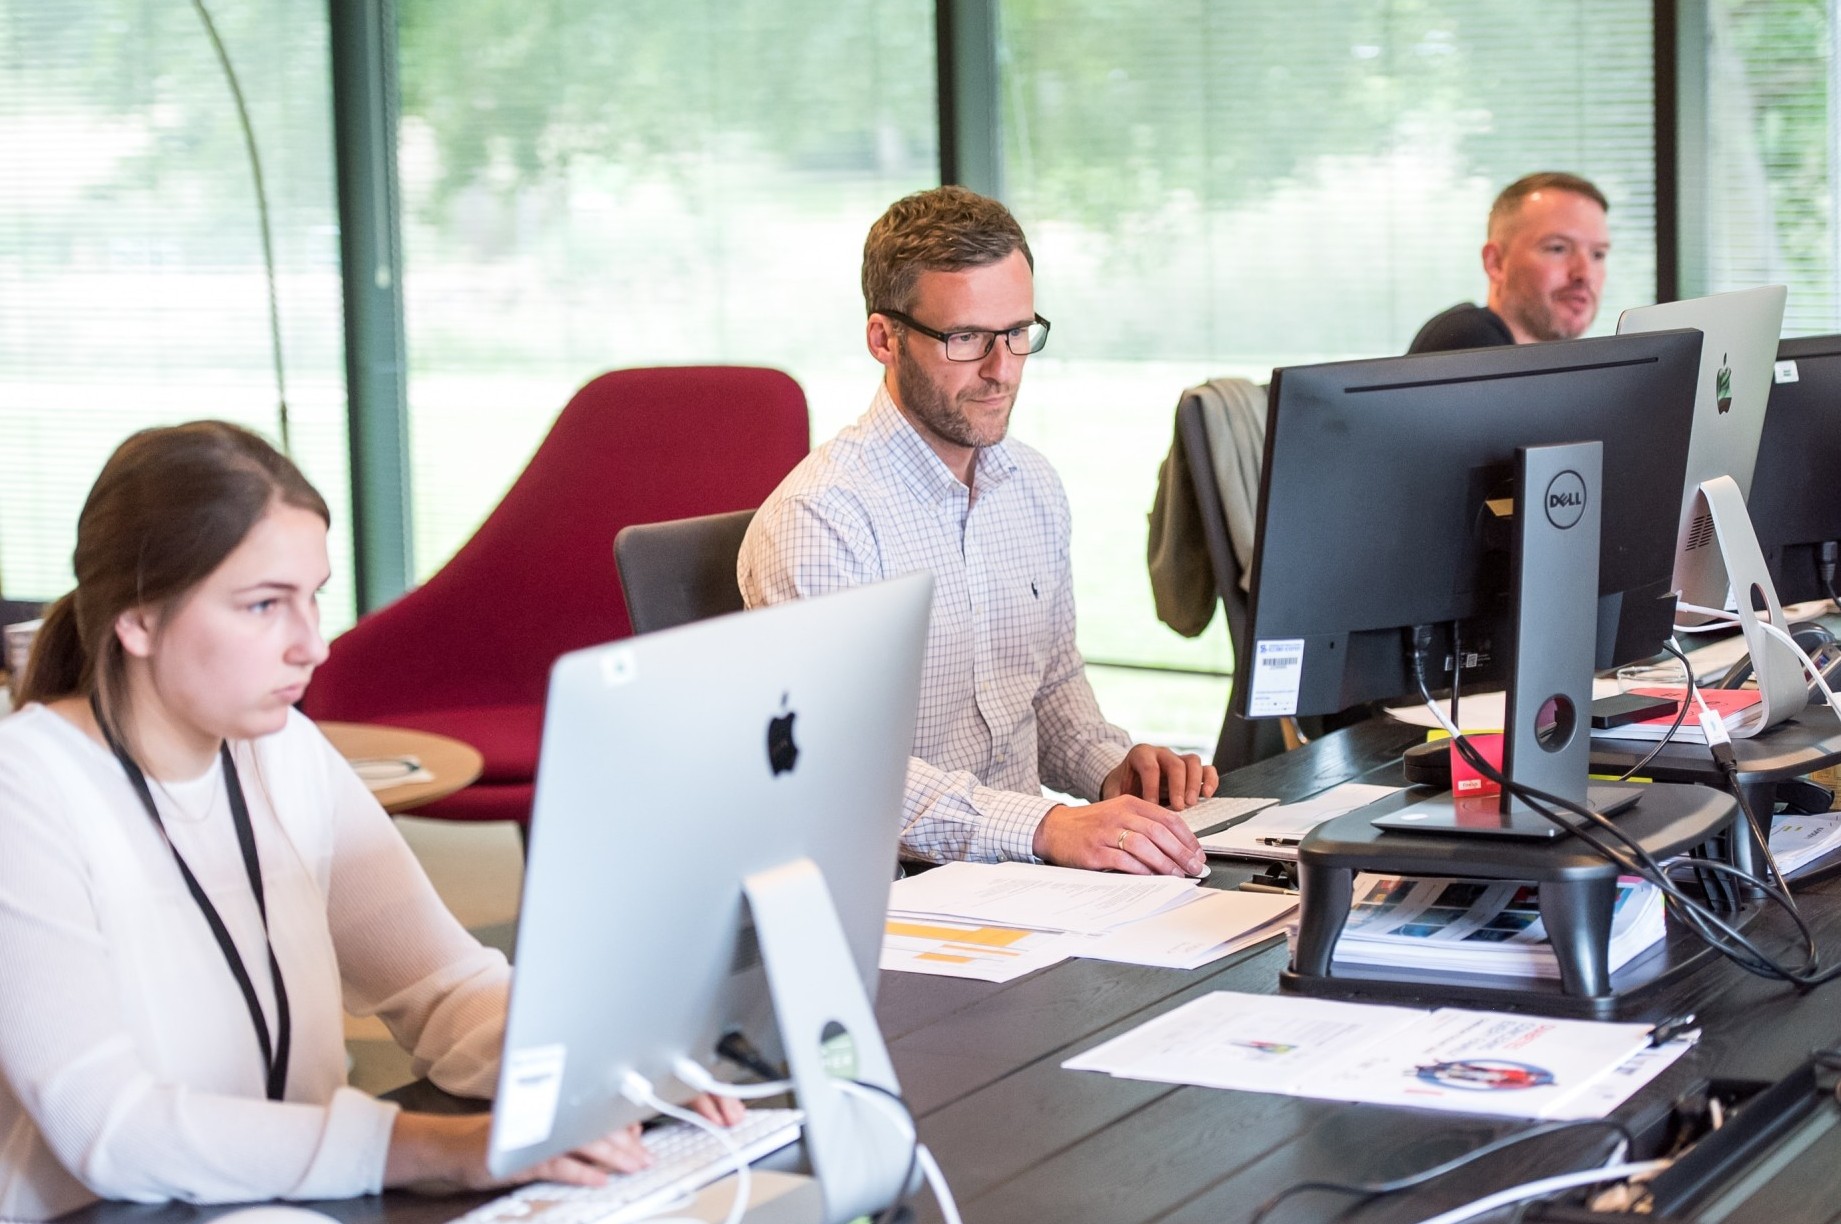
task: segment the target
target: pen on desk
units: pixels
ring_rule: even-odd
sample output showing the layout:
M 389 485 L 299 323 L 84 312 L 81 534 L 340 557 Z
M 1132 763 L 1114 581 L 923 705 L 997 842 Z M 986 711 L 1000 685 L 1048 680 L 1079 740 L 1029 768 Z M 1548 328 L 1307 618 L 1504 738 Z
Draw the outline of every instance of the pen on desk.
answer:
M 1282 887 L 1253 880 L 1240 882 L 1237 888 L 1241 891 L 1282 895 L 1297 895 L 1298 889 Z
M 1261 836 L 1254 839 L 1260 845 L 1275 847 L 1295 847 L 1300 845 L 1301 838 L 1297 837 L 1275 836 Z
M 1655 1048 L 1698 1028 L 1698 1021 L 1695 1013 L 1687 1013 L 1680 1016 L 1661 1021 L 1652 1028 L 1649 1039 L 1649 1045 Z

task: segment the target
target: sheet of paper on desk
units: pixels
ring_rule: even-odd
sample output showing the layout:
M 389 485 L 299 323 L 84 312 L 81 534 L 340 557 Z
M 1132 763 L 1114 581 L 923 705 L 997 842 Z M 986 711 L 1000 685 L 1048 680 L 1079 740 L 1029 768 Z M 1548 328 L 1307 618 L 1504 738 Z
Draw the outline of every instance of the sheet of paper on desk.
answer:
M 1459 1112 L 1538 1118 L 1571 1117 L 1567 1106 L 1581 1099 L 1589 1086 L 1647 1046 L 1651 1025 L 1619 1024 L 1442 1008 L 1380 1046 L 1370 1045 L 1300 1087 L 1300 1095 L 1368 1103 L 1413 1106 Z
M 1193 897 L 1198 883 L 1189 878 L 1116 874 L 1024 863 L 979 864 L 955 862 L 895 882 L 890 889 L 889 909 L 891 916 L 930 917 L 1039 930 L 1101 934 L 1124 923 L 1147 917 Z
M 1133 964 L 1190 970 L 1281 933 L 1297 908 L 1296 897 L 1199 888 L 1194 899 L 1175 908 L 1117 928 L 1107 934 L 1075 940 L 1069 946 L 1074 956 Z
M 1432 1011 L 1289 996 L 1218 992 L 1193 1000 L 1061 1065 L 1070 1070 L 1099 1071 L 1123 1078 L 1458 1112 L 1539 1118 L 1604 1117 L 1680 1054 L 1648 1051 L 1649 1027 L 1452 1009 Z
M 1296 860 L 1299 840 L 1318 825 L 1395 793 L 1402 788 L 1360 783 L 1343 783 L 1301 802 L 1267 808 L 1234 825 L 1201 838 L 1200 843 L 1206 854 L 1265 859 Z
M 1082 938 L 1044 932 L 933 920 L 921 921 L 891 917 L 887 923 L 879 965 L 885 970 L 1005 982 L 1068 958 L 1070 941 Z
M 1187 1003 L 1061 1065 L 1066 1069 L 1099 1071 L 1126 1078 L 1231 1089 L 1297 1094 L 1297 1085 L 1315 1069 L 1348 1049 L 1352 1044 L 1383 1041 L 1426 1016 L 1422 1010 L 1288 996 L 1213 992 Z

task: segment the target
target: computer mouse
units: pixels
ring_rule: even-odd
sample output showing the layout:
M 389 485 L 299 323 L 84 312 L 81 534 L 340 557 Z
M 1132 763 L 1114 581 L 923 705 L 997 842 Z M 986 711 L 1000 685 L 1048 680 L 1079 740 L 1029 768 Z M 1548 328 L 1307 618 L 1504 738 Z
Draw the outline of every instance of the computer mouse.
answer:
M 334 1218 L 319 1212 L 282 1203 L 262 1203 L 239 1208 L 213 1217 L 211 1224 L 339 1224 Z

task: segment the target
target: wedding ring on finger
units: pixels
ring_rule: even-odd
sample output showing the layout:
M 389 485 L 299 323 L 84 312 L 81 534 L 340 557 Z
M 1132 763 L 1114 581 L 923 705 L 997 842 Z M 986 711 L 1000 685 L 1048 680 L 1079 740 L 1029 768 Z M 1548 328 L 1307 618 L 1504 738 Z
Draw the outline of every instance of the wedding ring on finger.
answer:
M 1124 851 L 1126 839 L 1131 833 L 1131 829 L 1123 829 L 1120 833 L 1117 842 L 1117 849 L 1122 852 Z

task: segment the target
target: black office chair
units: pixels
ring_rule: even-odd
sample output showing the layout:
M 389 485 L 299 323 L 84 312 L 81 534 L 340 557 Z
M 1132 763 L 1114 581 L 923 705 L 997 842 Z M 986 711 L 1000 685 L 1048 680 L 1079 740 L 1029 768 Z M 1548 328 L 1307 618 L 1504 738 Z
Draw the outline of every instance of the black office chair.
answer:
M 634 633 L 646 633 L 742 610 L 744 605 L 736 579 L 736 562 L 742 540 L 755 511 L 748 510 L 624 527 L 616 536 L 614 546 L 616 565 Z
M 1214 755 L 1214 765 L 1223 774 L 1282 752 L 1288 747 L 1284 726 L 1274 719 L 1248 720 L 1234 713 L 1243 678 L 1248 675 L 1248 603 L 1238 581 L 1244 565 L 1229 536 L 1225 513 L 1217 483 L 1200 400 L 1191 393 L 1182 399 L 1177 412 L 1177 428 L 1183 442 L 1191 480 L 1200 510 L 1208 556 L 1235 657 L 1233 686 Z

